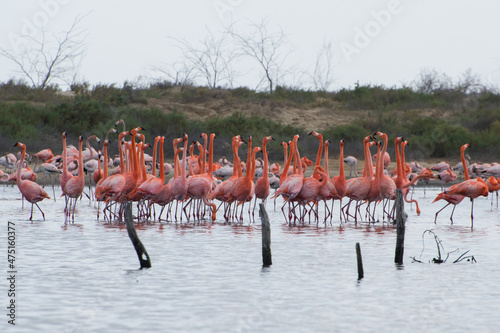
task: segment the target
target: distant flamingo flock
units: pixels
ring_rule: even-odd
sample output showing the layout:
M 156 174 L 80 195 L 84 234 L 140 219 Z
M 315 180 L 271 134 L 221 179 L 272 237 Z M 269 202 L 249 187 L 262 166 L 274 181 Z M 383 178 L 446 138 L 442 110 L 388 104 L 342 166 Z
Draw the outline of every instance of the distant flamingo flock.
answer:
M 0 158 L 0 163 L 6 172 L 0 170 L 1 182 L 15 182 L 24 198 L 31 204 L 31 221 L 34 205 L 45 216 L 38 203 L 51 197 L 37 181 L 37 173 L 44 173 L 44 183 L 54 175 L 60 179 L 61 190 L 66 202 L 65 209 L 66 218 L 74 222 L 77 203 L 84 194 L 98 205 L 98 219 L 102 212 L 104 220 L 123 220 L 125 203 L 131 201 L 137 203 L 137 220 L 142 221 L 160 221 L 173 222 L 215 220 L 219 212 L 227 222 L 243 222 L 246 214 L 251 222 L 255 219 L 256 204 L 281 196 L 284 202 L 280 209 L 288 224 L 331 222 L 336 215 L 341 222 L 376 221 L 375 208 L 381 204 L 383 221 L 393 221 L 395 214 L 393 204 L 397 189 L 401 190 L 405 201 L 415 204 L 416 213 L 420 215 L 420 207 L 410 191 L 419 180 L 440 180 L 442 189 L 433 202 L 444 200 L 447 204 L 436 212 L 434 220 L 449 205 L 454 206 L 449 219 L 453 222 L 454 208 L 467 197 L 471 203 L 471 227 L 473 223 L 474 199 L 492 194 L 491 209 L 493 209 L 493 193 L 496 193 L 497 207 L 500 184 L 500 164 L 469 164 L 470 157 L 464 152 L 470 145 L 464 144 L 460 150 L 461 163 L 453 166 L 447 161 L 423 169 L 417 162 L 406 163 L 404 150 L 408 142 L 401 137 L 394 138 L 396 167 L 389 171 L 388 135 L 379 131 L 363 139 L 364 162 L 363 171 L 356 171 L 357 159 L 352 156 L 344 156 L 344 140 L 339 141 L 339 174 L 331 177 L 328 162 L 328 150 L 332 140 L 325 140 L 317 130 L 308 134 L 319 140 L 317 154 L 313 160 L 301 155 L 298 145 L 301 136 L 296 135 L 288 142 L 282 142 L 284 157 L 283 164 L 269 163 L 267 145 L 274 137 L 263 137 L 261 146 L 253 147 L 253 138 L 232 137 L 232 163 L 223 157 L 215 163 L 213 153 L 215 134 L 201 134 L 202 143 L 194 140 L 190 142 L 187 134 L 173 140 L 173 164 L 165 163 L 164 149 L 165 137 L 157 136 L 154 140 L 152 157 L 144 152 L 151 145 L 146 142 L 142 127 L 127 130 L 122 119 L 116 125 L 122 125 L 122 132 L 110 129 L 103 141 L 101 151 L 91 147 L 90 141 L 102 142 L 95 135 L 87 138 L 85 151 L 83 137 L 79 138 L 78 147 L 68 146 L 66 132 L 62 134 L 63 154 L 55 156 L 49 148 L 29 156 L 29 161 L 35 160 L 34 171 L 28 167 L 27 146 L 19 142 L 14 146 L 20 148 L 20 157 L 10 153 Z M 117 135 L 119 157 L 114 161 L 108 157 L 109 134 Z M 456 182 L 457 176 L 454 172 L 463 172 L 465 180 L 445 188 L 446 183 Z M 246 143 L 246 162 L 239 158 L 239 148 Z M 349 179 L 345 177 L 344 162 L 349 168 Z M 339 201 L 338 213 L 334 213 L 334 204 Z M 166 182 L 166 174 L 173 171 L 173 176 Z M 306 176 L 308 167 L 312 168 L 312 175 Z M 89 179 L 85 181 L 85 172 L 89 172 Z M 84 192 L 88 183 L 89 193 Z M 324 212 L 320 215 L 320 204 Z

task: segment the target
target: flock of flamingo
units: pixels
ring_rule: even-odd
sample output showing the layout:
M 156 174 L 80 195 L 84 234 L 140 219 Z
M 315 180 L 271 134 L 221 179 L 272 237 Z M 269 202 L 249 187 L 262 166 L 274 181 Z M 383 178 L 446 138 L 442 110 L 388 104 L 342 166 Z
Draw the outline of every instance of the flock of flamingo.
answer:
M 328 147 L 332 143 L 315 130 L 308 134 L 317 138 L 319 143 L 315 162 L 301 156 L 298 147 L 299 135 L 295 135 L 291 141 L 282 143 L 284 154 L 283 168 L 279 163 L 269 164 L 266 144 L 275 138 L 268 136 L 263 138 L 261 147 L 252 147 L 252 136 L 245 141 L 239 134 L 232 138 L 233 163 L 223 158 L 214 163 L 213 154 L 214 134 L 201 134 L 203 144 L 197 141 L 189 142 L 187 134 L 173 140 L 173 165 L 164 162 L 164 137 L 155 137 L 152 157 L 144 152 L 151 144 L 146 143 L 141 126 L 127 131 L 122 119 L 116 125 L 122 124 L 123 129 L 119 134 L 114 128 L 109 131 L 99 152 L 90 146 L 89 140 L 101 141 L 94 135 L 86 140 L 87 149 L 83 150 L 83 137 L 80 135 L 78 148 L 66 144 L 66 132 L 62 134 L 63 150 L 62 155 L 54 156 L 49 148 L 30 156 L 36 162 L 34 170 L 26 166 L 26 145 L 19 142 L 14 145 L 21 149 L 19 160 L 12 153 L 0 158 L 0 164 L 12 170 L 17 163 L 17 171 L 9 175 L 0 170 L 0 179 L 4 182 L 15 181 L 22 195 L 31 205 L 30 221 L 36 205 L 45 221 L 45 215 L 37 203 L 51 197 L 37 182 L 36 172 L 49 176 L 55 174 L 60 178 L 60 185 L 66 201 L 65 215 L 73 220 L 78 199 L 85 195 L 99 203 L 98 218 L 103 204 L 104 219 L 122 221 L 124 202 L 137 202 L 137 220 L 161 221 L 166 207 L 165 222 L 215 219 L 220 210 L 226 222 L 243 222 L 244 208 L 248 201 L 248 217 L 253 220 L 256 203 L 281 196 L 284 201 L 281 210 L 287 223 L 294 224 L 320 220 L 319 207 L 322 201 L 324 210 L 323 223 L 332 222 L 334 202 L 339 201 L 339 221 L 359 220 L 374 221 L 376 205 L 383 204 L 383 221 L 395 219 L 394 205 L 397 189 L 401 190 L 405 201 L 416 205 L 416 213 L 421 214 L 417 200 L 408 197 L 411 188 L 419 180 L 441 179 L 443 184 L 457 179 L 452 169 L 463 170 L 465 180 L 442 190 L 433 201 L 445 200 L 447 204 L 436 213 L 434 222 L 443 208 L 454 205 L 450 217 L 452 223 L 455 207 L 467 197 L 471 202 L 471 226 L 473 226 L 473 199 L 496 192 L 498 209 L 498 191 L 500 187 L 500 164 L 493 163 L 485 168 L 467 164 L 464 151 L 470 146 L 466 143 L 460 149 L 461 163 L 454 168 L 446 161 L 432 167 L 422 168 L 416 162 L 406 163 L 404 151 L 408 142 L 401 137 L 395 139 L 396 168 L 389 172 L 388 135 L 379 131 L 363 139 L 364 167 L 360 176 L 356 170 L 356 159 L 351 156 L 344 157 L 344 141 L 340 140 L 339 174 L 331 178 L 328 163 Z M 116 162 L 109 158 L 107 149 L 110 142 L 108 135 L 118 133 L 117 141 L 119 156 Z M 246 163 L 240 159 L 238 152 L 242 144 L 247 144 Z M 85 193 L 85 171 L 90 171 L 89 194 Z M 350 177 L 346 179 L 343 163 L 351 166 Z M 306 169 L 313 164 L 313 173 L 305 177 Z M 165 176 L 171 169 L 174 174 L 167 183 Z M 371 149 L 376 145 L 376 153 L 372 156 Z M 264 159 L 255 157 L 261 151 Z M 156 207 L 162 207 L 157 217 Z M 195 147 L 200 155 L 193 154 Z

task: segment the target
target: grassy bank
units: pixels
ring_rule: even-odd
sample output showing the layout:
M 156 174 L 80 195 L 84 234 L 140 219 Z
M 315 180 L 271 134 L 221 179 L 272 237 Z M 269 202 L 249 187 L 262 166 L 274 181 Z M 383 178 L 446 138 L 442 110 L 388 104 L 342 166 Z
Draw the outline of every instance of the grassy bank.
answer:
M 305 137 L 313 129 L 306 126 L 296 126 L 287 118 L 286 110 L 293 109 L 302 112 L 307 124 L 308 111 L 317 110 L 325 124 L 321 130 L 325 138 L 333 140 L 331 155 L 338 151 L 337 141 L 344 137 L 346 144 L 346 154 L 362 157 L 361 142 L 363 137 L 379 130 L 386 132 L 392 141 L 396 135 L 409 140 L 408 159 L 446 158 L 458 156 L 459 146 L 466 142 L 471 144 L 471 153 L 478 159 L 498 160 L 500 156 L 500 93 L 484 88 L 469 91 L 458 88 L 436 89 L 424 92 L 409 87 L 391 88 L 380 86 L 362 86 L 330 92 L 296 90 L 278 87 L 272 95 L 244 88 L 228 89 L 209 89 L 205 87 L 178 87 L 165 82 L 153 84 L 147 87 L 135 87 L 127 83 L 120 87 L 116 85 L 74 85 L 71 92 L 62 92 L 52 87 L 41 91 L 13 81 L 0 83 L 0 150 L 2 154 L 12 151 L 13 144 L 17 141 L 25 142 L 31 152 L 50 147 L 57 153 L 61 148 L 61 132 L 69 131 L 69 141 L 75 144 L 79 135 L 87 136 L 95 134 L 102 138 L 118 119 L 124 119 L 128 128 L 141 125 L 146 129 L 145 134 L 150 142 L 154 136 L 164 135 L 167 143 L 184 132 L 196 140 L 201 132 L 217 133 L 215 155 L 231 155 L 230 138 L 238 133 L 244 137 L 251 135 L 259 141 L 265 136 L 273 135 L 277 141 L 269 143 L 271 158 L 278 159 L 282 157 L 281 141 L 291 139 L 294 134 L 298 133 Z M 301 141 L 301 152 L 313 157 L 317 146 L 317 139 L 306 138 Z M 220 110 L 227 110 L 223 117 L 216 114 Z M 348 121 L 336 121 L 342 117 L 350 117 Z M 171 153 L 171 147 L 167 145 L 167 154 Z M 185 112 L 189 108 L 193 108 L 191 113 Z

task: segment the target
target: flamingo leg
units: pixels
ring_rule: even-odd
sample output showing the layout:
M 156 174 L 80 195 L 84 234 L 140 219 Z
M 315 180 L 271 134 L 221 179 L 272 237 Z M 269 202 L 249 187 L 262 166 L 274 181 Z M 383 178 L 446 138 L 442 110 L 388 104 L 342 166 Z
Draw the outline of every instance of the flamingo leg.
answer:
M 438 211 L 437 211 L 435 215 L 435 219 L 434 223 L 436 224 L 437 218 L 439 213 L 451 204 L 452 203 L 447 203 L 445 206 Z M 450 221 L 453 223 L 453 220 Z M 453 216 L 453 211 L 452 214 Z M 454 208 L 453 209 L 454 211 Z
M 471 229 L 473 229 L 473 202 L 474 202 L 472 198 L 471 199 Z
M 43 212 L 40 208 L 36 202 L 35 204 L 40 211 L 42 215 L 44 222 L 45 220 L 45 216 Z M 32 211 L 33 209 L 33 204 L 32 206 Z

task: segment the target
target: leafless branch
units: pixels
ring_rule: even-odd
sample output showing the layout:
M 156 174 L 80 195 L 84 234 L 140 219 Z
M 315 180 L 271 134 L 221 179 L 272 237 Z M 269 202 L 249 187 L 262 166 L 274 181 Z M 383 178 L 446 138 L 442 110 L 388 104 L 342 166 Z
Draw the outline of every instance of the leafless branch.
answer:
M 205 80 L 208 87 L 215 88 L 225 82 L 231 84 L 234 78 L 234 72 L 232 68 L 232 61 L 235 56 L 235 51 L 231 44 L 230 26 L 216 36 L 207 28 L 208 33 L 203 39 L 199 41 L 199 45 L 195 46 L 186 40 L 173 37 L 170 37 L 175 43 L 182 53 L 187 65 L 192 66 L 196 76 L 202 76 Z
M 0 48 L 0 55 L 9 59 L 17 65 L 18 73 L 26 77 L 34 88 L 43 89 L 55 82 L 60 81 L 67 82 L 74 79 L 84 54 L 86 47 L 85 42 L 87 35 L 84 29 L 79 27 L 80 23 L 87 15 L 76 17 L 69 29 L 65 32 L 58 34 L 54 34 L 51 39 L 47 39 L 46 33 L 43 29 L 41 37 L 37 38 L 28 35 L 19 37 L 25 40 L 25 48 L 16 52 L 4 48 Z
M 261 82 L 267 81 L 270 93 L 272 93 L 275 87 L 279 82 L 283 75 L 283 66 L 287 57 L 291 51 L 283 49 L 287 46 L 287 39 L 282 29 L 273 33 L 268 31 L 268 22 L 264 20 L 259 23 L 250 23 L 251 27 L 251 31 L 247 33 L 243 33 L 231 32 L 239 43 L 241 55 L 248 56 L 257 61 L 262 71 Z

